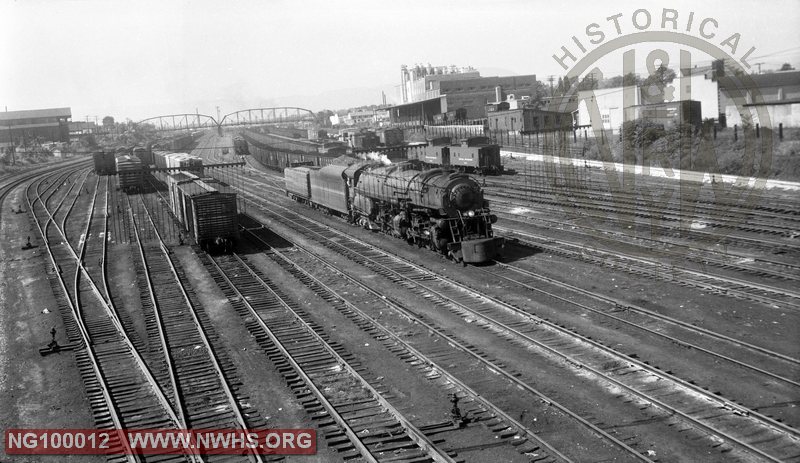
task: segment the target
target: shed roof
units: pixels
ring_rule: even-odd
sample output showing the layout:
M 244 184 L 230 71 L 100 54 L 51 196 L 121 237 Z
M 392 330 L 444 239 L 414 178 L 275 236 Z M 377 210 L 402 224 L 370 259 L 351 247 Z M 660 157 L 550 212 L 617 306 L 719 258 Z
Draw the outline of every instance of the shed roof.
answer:
M 726 89 L 732 86 L 734 88 L 757 88 L 762 89 L 791 86 L 800 86 L 800 71 L 785 71 L 762 74 L 752 74 L 742 79 L 720 79 L 720 87 Z
M 64 108 L 55 108 L 31 110 L 10 111 L 0 112 L 0 121 L 5 121 L 21 119 L 46 118 L 53 117 L 71 117 L 71 109 L 68 107 Z

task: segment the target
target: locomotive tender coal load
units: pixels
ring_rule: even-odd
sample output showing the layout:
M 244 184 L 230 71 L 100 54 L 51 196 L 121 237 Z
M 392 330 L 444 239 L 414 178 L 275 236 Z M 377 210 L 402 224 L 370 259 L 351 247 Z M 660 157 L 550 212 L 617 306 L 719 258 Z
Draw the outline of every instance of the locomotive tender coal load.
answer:
M 353 160 L 349 165 L 330 165 L 322 167 L 298 167 L 285 169 L 286 194 L 296 200 L 316 208 L 345 217 L 352 223 L 383 232 L 441 253 L 458 262 L 467 263 L 480 263 L 489 261 L 496 257 L 504 240 L 493 236 L 492 226 L 497 217 L 491 214 L 479 184 L 472 178 L 464 174 L 441 168 L 422 170 L 419 163 L 407 162 L 386 166 L 378 162 Z

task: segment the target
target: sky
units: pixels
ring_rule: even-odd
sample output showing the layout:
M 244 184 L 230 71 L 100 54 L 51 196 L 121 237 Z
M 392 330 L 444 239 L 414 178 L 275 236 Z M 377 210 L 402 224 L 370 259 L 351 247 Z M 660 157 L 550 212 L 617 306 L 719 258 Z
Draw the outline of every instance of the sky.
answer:
M 526 0 L 388 0 L 319 1 L 245 0 L 0 0 L 0 105 L 10 110 L 71 107 L 74 121 L 110 116 L 136 121 L 159 115 L 197 112 L 214 116 L 242 109 L 276 106 L 300 106 L 315 111 L 381 103 L 381 90 L 394 103 L 402 64 L 474 66 L 483 76 L 534 74 L 541 80 L 566 73 L 552 56 L 568 45 L 578 55 L 573 35 L 588 47 L 587 25 L 597 23 L 610 39 L 619 35 L 607 18 L 620 13 L 621 33 L 637 32 L 632 23 L 635 9 L 645 9 L 652 15 L 654 31 L 665 7 L 678 11 L 678 28 L 686 28 L 692 11 L 694 37 L 702 18 L 714 18 L 715 45 L 731 34 L 740 33 L 738 56 L 754 46 L 749 63 L 762 62 L 762 70 L 777 69 L 786 61 L 800 69 L 800 0 L 757 1 L 749 0 L 647 2 L 643 0 L 612 2 L 574 0 L 557 7 L 558 2 Z M 605 76 L 618 75 L 619 63 L 608 61 Z M 646 72 L 645 64 L 637 64 L 637 71 Z

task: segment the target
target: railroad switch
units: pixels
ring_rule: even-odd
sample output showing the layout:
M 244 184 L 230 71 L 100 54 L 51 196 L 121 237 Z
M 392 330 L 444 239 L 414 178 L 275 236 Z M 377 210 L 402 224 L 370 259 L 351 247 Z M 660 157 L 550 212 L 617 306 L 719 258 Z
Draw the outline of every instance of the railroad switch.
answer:
M 21 247 L 22 250 L 24 250 L 32 249 L 36 246 L 33 246 L 30 240 L 30 235 L 29 237 L 28 235 L 26 244 Z
M 57 332 L 55 327 L 51 328 L 50 333 L 52 338 L 50 343 L 48 343 L 47 347 L 39 349 L 40 355 L 44 356 L 48 355 L 52 353 L 56 353 L 61 352 L 62 348 L 56 340 L 56 334 Z
M 451 395 L 450 400 L 453 405 L 451 411 L 451 417 L 455 425 L 459 428 L 466 427 L 467 421 L 466 417 L 462 415 L 460 408 L 458 406 L 459 398 L 455 393 Z

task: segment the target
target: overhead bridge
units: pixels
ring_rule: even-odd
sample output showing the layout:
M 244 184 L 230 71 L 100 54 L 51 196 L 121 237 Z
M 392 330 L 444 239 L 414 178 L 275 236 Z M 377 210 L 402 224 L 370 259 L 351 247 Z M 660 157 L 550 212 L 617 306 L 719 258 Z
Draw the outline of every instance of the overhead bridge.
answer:
M 227 114 L 218 121 L 212 116 L 197 113 L 193 114 L 189 113 L 157 116 L 145 119 L 136 123 L 140 127 L 144 128 L 148 127 L 158 132 L 183 131 L 190 131 L 216 129 L 221 133 L 223 127 L 290 123 L 303 122 L 312 122 L 316 119 L 314 113 L 307 109 L 296 107 L 273 107 L 269 108 L 256 108 L 241 110 Z

